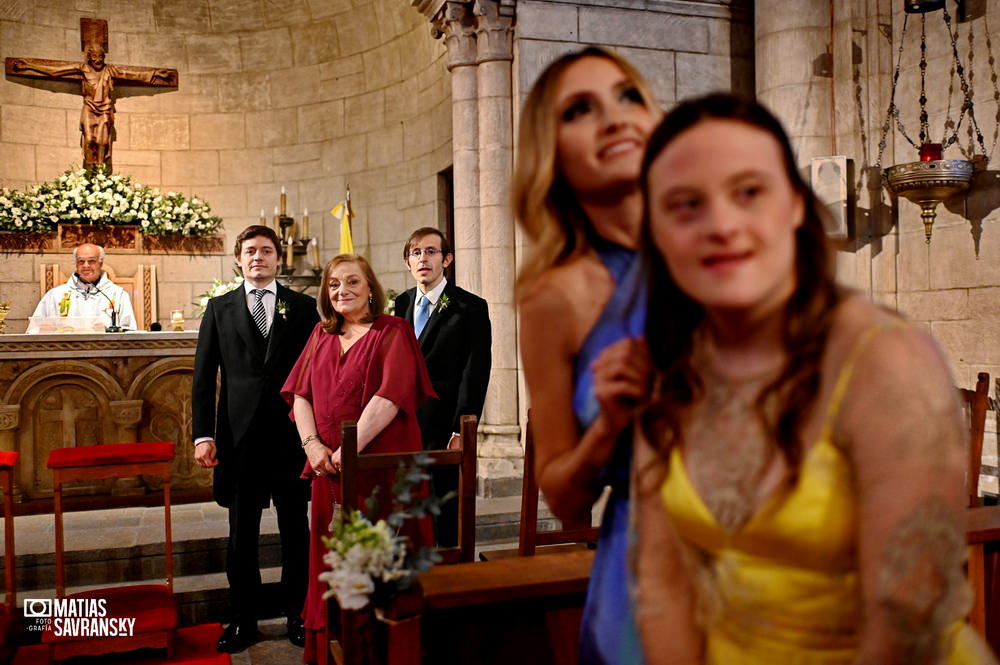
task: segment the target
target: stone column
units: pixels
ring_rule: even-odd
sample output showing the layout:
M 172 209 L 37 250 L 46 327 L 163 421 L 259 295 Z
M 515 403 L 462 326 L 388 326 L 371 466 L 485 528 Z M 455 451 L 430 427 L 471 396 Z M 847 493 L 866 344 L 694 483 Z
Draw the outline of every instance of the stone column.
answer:
M 520 474 L 522 451 L 519 441 L 517 372 L 518 360 L 514 291 L 515 273 L 515 242 L 514 221 L 510 206 L 510 184 L 513 161 L 513 105 L 512 90 L 513 0 L 477 0 L 474 9 L 477 18 L 480 227 L 482 296 L 489 302 L 493 333 L 493 362 L 490 385 L 483 418 L 485 439 L 481 448 L 483 460 L 484 490 L 488 496 L 492 493 L 489 481 L 496 481 L 496 493 L 506 493 L 506 479 Z
M 809 163 L 812 156 L 832 154 L 831 92 L 832 66 L 828 53 L 831 34 L 829 3 L 812 0 L 758 0 L 754 5 L 756 48 L 755 57 L 757 99 L 770 108 L 783 123 L 802 166 Z
M 479 156 L 477 58 L 475 21 L 469 4 L 461 2 L 447 2 L 443 9 L 443 18 L 437 23 L 438 29 L 444 36 L 447 47 L 447 67 L 451 74 L 452 106 L 452 134 L 453 156 L 456 281 L 462 287 L 476 294 L 481 293 L 479 191 Z
M 138 427 L 142 419 L 144 400 L 113 400 L 108 403 L 111 419 L 117 428 L 117 443 L 133 443 L 139 441 Z M 146 493 L 147 489 L 141 476 L 115 479 L 111 492 L 112 496 L 141 495 Z

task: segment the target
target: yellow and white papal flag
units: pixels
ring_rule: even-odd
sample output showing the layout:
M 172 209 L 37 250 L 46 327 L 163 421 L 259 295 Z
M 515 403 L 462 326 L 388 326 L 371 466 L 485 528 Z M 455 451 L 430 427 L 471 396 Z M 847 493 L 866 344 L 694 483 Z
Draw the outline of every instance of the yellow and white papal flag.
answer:
M 339 203 L 330 211 L 332 215 L 341 221 L 339 253 L 354 253 L 354 248 L 351 229 L 351 222 L 354 216 L 350 201 L 350 193 L 348 192 L 346 200 Z

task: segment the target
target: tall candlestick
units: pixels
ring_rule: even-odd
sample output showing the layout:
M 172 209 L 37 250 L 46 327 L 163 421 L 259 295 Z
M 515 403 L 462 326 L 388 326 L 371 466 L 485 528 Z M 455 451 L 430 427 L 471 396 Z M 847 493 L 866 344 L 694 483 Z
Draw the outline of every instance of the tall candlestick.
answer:
M 280 212 L 281 216 L 287 216 L 287 200 L 285 188 L 284 186 L 281 187 L 280 202 Z
M 317 239 L 312 239 L 311 244 L 313 251 L 313 265 L 317 268 L 321 268 L 320 261 L 320 256 L 318 243 Z

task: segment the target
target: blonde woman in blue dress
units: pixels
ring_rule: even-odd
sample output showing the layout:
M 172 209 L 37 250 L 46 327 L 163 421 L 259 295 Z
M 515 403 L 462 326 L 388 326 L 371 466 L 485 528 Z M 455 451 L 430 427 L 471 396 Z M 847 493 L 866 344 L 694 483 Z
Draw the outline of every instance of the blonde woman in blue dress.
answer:
M 649 317 L 647 332 L 654 369 L 654 392 L 639 429 L 635 455 L 639 534 L 636 559 L 640 633 L 649 665 L 726 664 L 870 665 L 995 662 L 987 647 L 964 621 L 971 595 L 964 577 L 964 442 L 967 435 L 945 359 L 926 331 L 836 285 L 815 198 L 800 176 L 786 136 L 775 118 L 759 105 L 719 94 L 680 105 L 651 136 L 641 178 L 648 207 L 644 230 L 652 252 L 650 299 L 664 315 Z
M 627 587 L 628 470 L 631 458 L 630 418 L 635 405 L 645 392 L 647 374 L 642 334 L 646 316 L 645 279 L 638 253 L 642 210 L 638 176 L 647 137 L 660 115 L 647 85 L 632 65 L 615 54 L 593 47 L 562 56 L 547 67 L 530 91 L 522 112 L 513 190 L 515 215 L 533 245 L 518 278 L 521 354 L 532 407 L 537 454 L 536 477 L 550 508 L 566 525 L 589 525 L 592 507 L 606 485 L 612 488 L 604 513 L 582 621 L 579 661 L 586 665 L 641 665 L 641 650 Z

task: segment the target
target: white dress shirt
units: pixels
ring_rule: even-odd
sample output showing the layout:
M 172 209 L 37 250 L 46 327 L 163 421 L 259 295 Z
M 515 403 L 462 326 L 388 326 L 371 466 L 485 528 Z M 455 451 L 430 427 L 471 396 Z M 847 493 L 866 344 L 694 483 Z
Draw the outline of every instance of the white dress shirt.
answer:
M 277 284 L 276 280 L 272 280 L 268 285 L 262 287 L 266 292 L 263 297 L 263 301 L 265 312 L 267 319 L 268 331 L 270 331 L 274 319 L 277 297 Z M 252 316 L 254 308 L 256 304 L 256 296 L 250 292 L 258 287 L 254 286 L 247 281 L 244 281 L 244 286 L 247 306 Z

